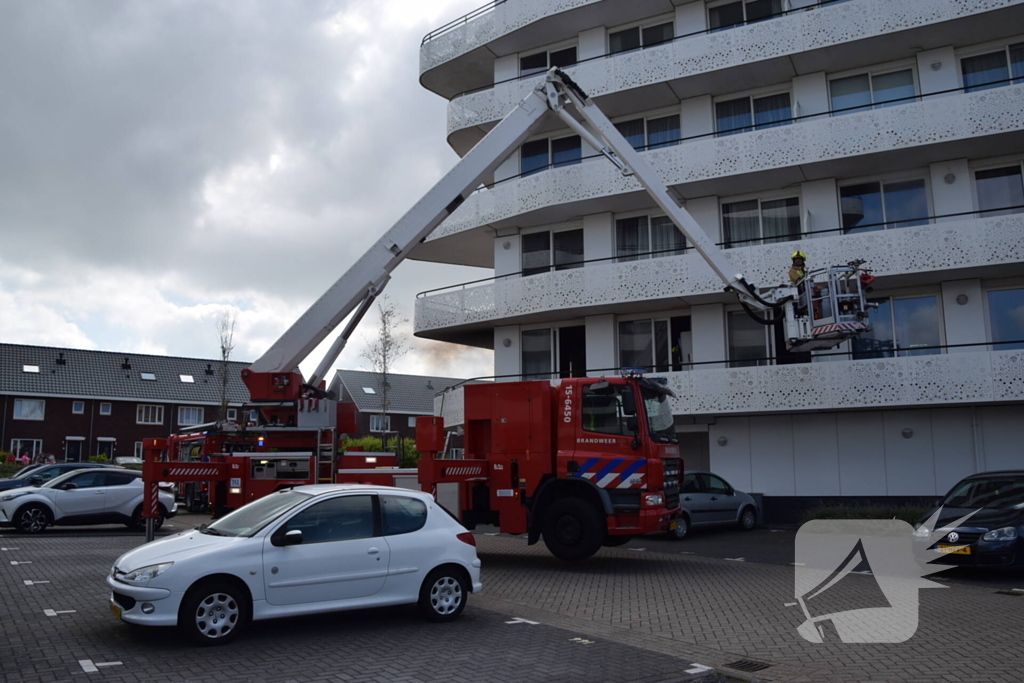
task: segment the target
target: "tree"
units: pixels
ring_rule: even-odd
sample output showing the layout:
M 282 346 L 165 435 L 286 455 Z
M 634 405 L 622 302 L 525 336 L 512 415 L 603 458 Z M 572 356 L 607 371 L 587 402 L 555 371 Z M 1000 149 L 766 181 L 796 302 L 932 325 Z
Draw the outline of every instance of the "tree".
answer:
M 220 391 L 220 409 L 218 419 L 223 421 L 226 417 L 229 399 L 228 395 L 229 375 L 229 362 L 234 346 L 233 337 L 237 316 L 237 309 L 230 308 L 222 311 L 216 322 L 219 340 L 221 357 L 219 371 L 219 376 L 221 384 Z
M 398 326 L 408 323 L 407 319 L 400 318 L 400 314 L 392 302 L 385 296 L 379 299 L 377 303 L 379 322 L 377 334 L 367 345 L 361 356 L 370 362 L 372 371 L 380 375 L 381 385 L 380 413 L 386 423 L 390 403 L 388 399 L 389 389 L 389 376 L 395 362 L 409 350 L 409 345 L 398 333 Z

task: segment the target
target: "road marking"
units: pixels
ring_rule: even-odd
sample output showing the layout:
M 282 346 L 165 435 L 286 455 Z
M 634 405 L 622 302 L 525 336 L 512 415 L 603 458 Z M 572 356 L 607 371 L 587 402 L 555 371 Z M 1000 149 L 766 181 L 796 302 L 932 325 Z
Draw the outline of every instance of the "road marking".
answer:
M 55 617 L 59 615 L 64 614 L 75 613 L 77 610 L 66 610 L 56 611 L 52 609 L 44 609 L 44 615 L 48 617 Z
M 806 564 L 804 563 L 794 562 L 790 564 L 793 566 L 801 566 L 799 567 L 806 566 Z
M 496 536 L 500 535 L 500 532 L 495 532 L 493 533 L 486 533 L 483 535 L 492 536 Z
M 728 561 L 744 562 L 746 558 L 740 557 L 738 558 L 722 558 Z
M 20 548 L 14 548 L 0 547 L 0 551 L 5 551 L 20 550 Z
M 107 667 L 124 665 L 121 661 L 109 662 L 95 662 L 88 660 L 77 660 L 83 670 L 84 673 L 95 673 L 99 671 L 99 667 Z
M 577 637 L 570 639 L 570 641 L 578 644 L 587 645 L 593 644 L 597 641 L 593 641 Z
M 680 554 L 689 555 L 693 555 L 694 553 L 690 551 L 680 551 Z
M 522 618 L 516 617 L 511 620 L 504 623 L 509 624 L 516 624 L 523 623 L 533 625 L 538 625 L 539 622 L 529 620 Z
M 25 586 L 30 586 L 43 584 L 47 584 L 52 583 L 48 580 L 41 580 L 37 581 L 29 580 L 24 580 L 23 582 Z
M 790 603 L 784 603 L 784 606 L 787 607 L 799 605 L 798 604 L 797 602 L 792 602 Z
M 691 668 L 684 671 L 685 673 L 690 674 L 698 674 L 713 670 L 711 667 L 697 663 L 691 663 Z
M 11 561 L 10 564 L 15 566 L 28 564 L 32 564 L 32 561 Z
M 1021 593 L 1024 593 L 1024 589 L 1020 588 L 1014 588 L 1010 591 Z
M 869 570 L 864 570 L 862 571 L 851 571 L 850 573 L 865 575 L 873 575 L 871 571 Z
M 646 550 L 646 548 L 629 548 L 627 549 L 636 552 L 642 552 Z

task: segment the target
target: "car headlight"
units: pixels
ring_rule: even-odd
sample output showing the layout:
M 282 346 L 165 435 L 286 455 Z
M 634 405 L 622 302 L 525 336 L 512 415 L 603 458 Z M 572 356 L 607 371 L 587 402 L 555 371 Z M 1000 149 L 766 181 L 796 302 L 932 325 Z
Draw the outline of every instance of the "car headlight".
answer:
M 1006 527 L 986 532 L 983 537 L 983 540 L 988 541 L 1006 541 L 1015 539 L 1019 536 L 1016 527 Z
M 159 564 L 142 567 L 121 575 L 117 578 L 121 581 L 131 583 L 145 583 L 158 576 L 164 572 L 173 565 L 173 561 Z
M 664 496 L 660 492 L 655 494 L 645 494 L 645 504 L 648 506 L 658 506 L 664 504 Z
M 21 493 L 7 494 L 9 495 L 0 496 L 0 502 L 6 502 L 14 500 L 23 496 L 29 495 L 30 492 L 19 492 Z

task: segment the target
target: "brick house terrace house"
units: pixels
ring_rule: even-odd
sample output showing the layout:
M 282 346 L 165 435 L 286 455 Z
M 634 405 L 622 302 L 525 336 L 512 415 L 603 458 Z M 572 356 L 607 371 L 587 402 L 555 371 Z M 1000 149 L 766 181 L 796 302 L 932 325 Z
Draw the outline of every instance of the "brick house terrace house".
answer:
M 357 433 L 349 436 L 367 436 L 378 435 L 384 432 L 400 434 L 404 438 L 415 439 L 415 419 L 419 416 L 430 416 L 434 414 L 434 401 L 436 394 L 465 380 L 454 378 L 388 373 L 387 408 L 385 415 L 383 410 L 384 390 L 382 377 L 379 373 L 349 370 L 338 370 L 330 388 L 338 397 L 339 402 L 355 404 Z
M 0 344 L 0 450 L 31 457 L 38 453 L 53 453 L 58 461 L 83 461 L 92 456 L 140 456 L 143 438 L 164 437 L 182 427 L 217 420 L 221 398 L 220 361 L 211 360 L 7 344 Z M 235 419 L 248 394 L 239 374 L 249 363 L 229 361 L 227 395 L 229 403 L 227 419 Z

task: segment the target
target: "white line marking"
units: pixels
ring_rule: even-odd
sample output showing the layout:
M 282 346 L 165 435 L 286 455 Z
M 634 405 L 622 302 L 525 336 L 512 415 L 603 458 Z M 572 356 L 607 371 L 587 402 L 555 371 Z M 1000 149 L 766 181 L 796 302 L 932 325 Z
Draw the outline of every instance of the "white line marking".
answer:
M 15 566 L 28 564 L 32 564 L 32 561 L 11 561 L 10 564 Z
M 586 645 L 594 644 L 597 641 L 593 641 L 577 637 L 570 639 L 570 642 L 574 642 L 579 644 Z
M 509 621 L 504 622 L 507 624 L 516 624 L 523 623 L 533 625 L 538 625 L 539 622 L 529 620 L 522 618 L 516 617 Z
M 493 533 L 486 533 L 483 535 L 492 536 L 496 536 L 500 535 L 500 532 L 495 532 Z
M 804 563 L 794 562 L 790 564 L 793 566 L 806 566 L 806 564 Z
M 694 553 L 690 551 L 680 551 L 680 554 L 687 555 L 693 555 Z
M 695 674 L 707 672 L 712 670 L 712 667 L 707 666 L 696 663 L 691 663 L 691 668 L 684 671 L 685 673 L 690 674 Z
M 872 572 L 869 570 L 865 570 L 863 571 L 851 571 L 850 573 L 865 575 L 872 575 Z
M 56 611 L 52 609 L 44 609 L 44 615 L 48 617 L 55 617 L 59 615 L 64 614 L 75 613 L 77 610 L 64 610 Z
M 745 558 L 741 557 L 737 558 L 722 558 L 728 561 L 745 562 Z
M 25 586 L 30 586 L 43 584 L 47 584 L 52 583 L 48 580 L 39 580 L 35 581 L 31 580 L 24 580 L 23 582 Z
M 646 550 L 646 548 L 629 548 L 628 550 L 634 551 L 637 552 L 641 552 Z
M 94 666 L 101 667 L 107 667 L 114 666 L 123 665 L 121 661 L 117 661 L 113 662 L 96 662 Z
M 99 671 L 98 667 L 106 667 L 123 665 L 122 661 L 108 662 L 95 662 L 88 660 L 77 660 L 84 673 L 95 673 Z
M 0 547 L 0 551 L 5 551 L 20 550 L 20 548 L 14 548 Z
M 797 602 L 792 602 L 790 603 L 784 603 L 784 606 L 787 607 L 794 606 L 798 604 Z
M 1010 590 L 1014 592 L 1024 592 L 1024 589 L 1020 588 L 1014 588 Z

